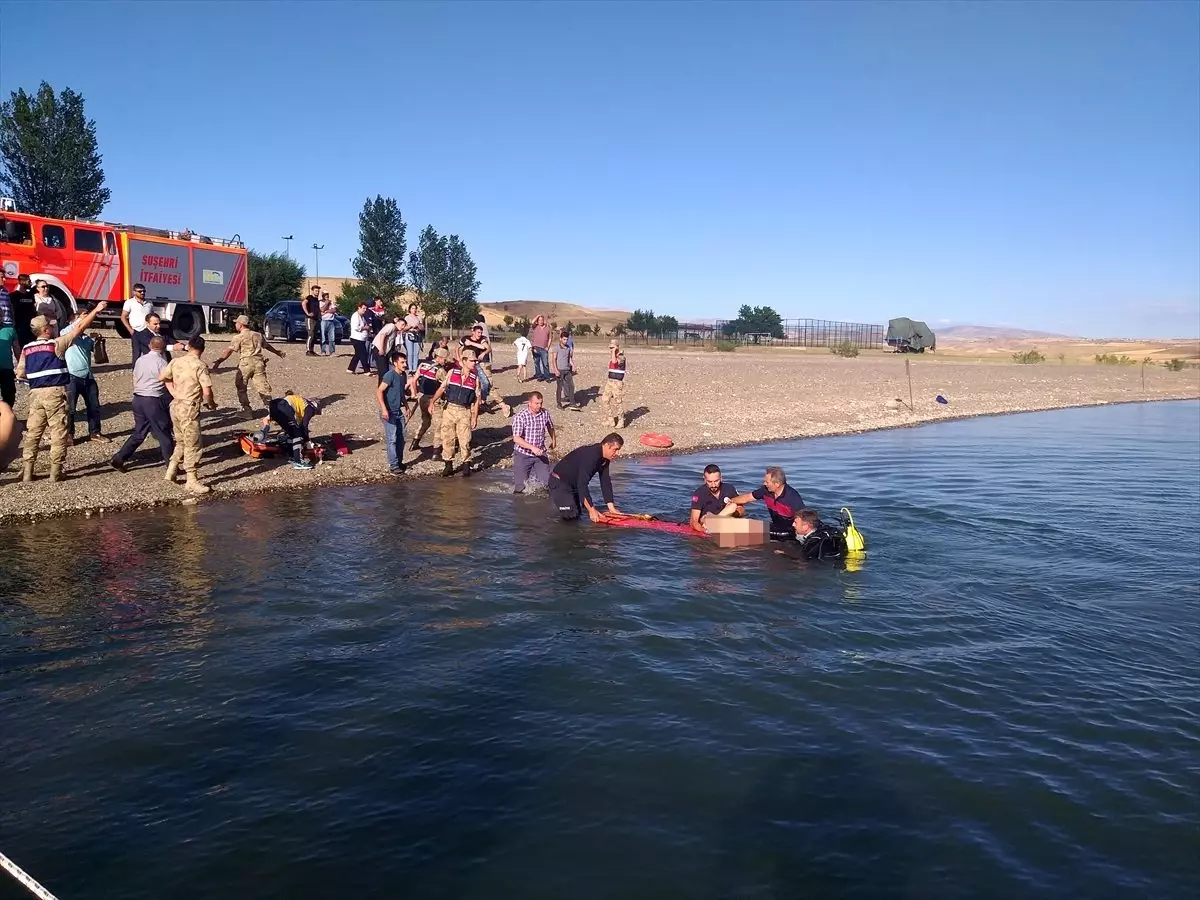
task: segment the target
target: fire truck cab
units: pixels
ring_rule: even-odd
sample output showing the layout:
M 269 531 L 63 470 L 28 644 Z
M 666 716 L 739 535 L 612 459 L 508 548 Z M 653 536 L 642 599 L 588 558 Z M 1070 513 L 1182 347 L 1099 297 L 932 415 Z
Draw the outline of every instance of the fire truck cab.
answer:
M 120 322 L 121 305 L 132 295 L 132 285 L 141 282 L 157 313 L 170 324 L 171 333 L 177 340 L 187 340 L 207 330 L 208 325 L 226 324 L 231 310 L 234 316 L 244 311 L 248 301 L 247 250 L 239 238 L 217 239 L 187 231 L 180 232 L 81 219 L 63 220 L 20 213 L 10 199 L 0 199 L 0 264 L 3 268 L 3 286 L 10 291 L 16 289 L 19 275 L 28 275 L 35 284 L 40 278 L 48 283 L 61 317 L 81 304 L 107 300 L 111 305 L 99 319 L 114 325 L 123 336 L 128 336 Z

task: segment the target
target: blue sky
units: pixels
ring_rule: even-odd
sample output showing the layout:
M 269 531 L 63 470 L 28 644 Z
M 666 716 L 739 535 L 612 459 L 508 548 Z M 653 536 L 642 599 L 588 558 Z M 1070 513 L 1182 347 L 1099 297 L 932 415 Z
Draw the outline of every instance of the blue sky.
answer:
M 1200 5 L 1193 3 L 719 4 L 19 3 L 0 4 L 0 90 L 33 89 L 41 79 L 81 91 L 96 122 L 113 197 L 106 218 L 240 236 L 259 251 L 282 250 L 285 233 L 311 272 L 313 242 L 322 243 L 321 272 L 347 276 L 357 245 L 357 215 L 366 196 L 395 196 L 410 226 L 410 242 L 426 223 L 464 237 L 479 266 L 483 300 L 539 299 L 670 312 L 683 319 L 732 315 L 741 303 L 769 304 L 785 315 L 877 322 L 895 316 L 1036 328 L 1097 336 L 1200 335 Z

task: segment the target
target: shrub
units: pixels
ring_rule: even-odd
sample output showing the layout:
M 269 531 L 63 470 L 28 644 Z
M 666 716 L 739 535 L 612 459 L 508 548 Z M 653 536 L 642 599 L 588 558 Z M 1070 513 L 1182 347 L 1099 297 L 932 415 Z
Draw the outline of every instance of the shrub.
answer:
M 1182 360 L 1174 358 L 1163 363 L 1164 367 L 1170 371 L 1178 372 L 1183 370 L 1187 364 Z
M 830 354 L 846 358 L 852 358 L 859 356 L 859 349 L 852 341 L 846 340 L 830 346 Z
M 1035 364 L 1044 362 L 1046 357 L 1035 349 L 1024 352 L 1012 353 L 1012 357 L 1015 362 L 1022 364 Z
M 1116 354 L 1096 354 L 1095 359 L 1096 364 L 1111 365 L 1136 365 L 1137 361 L 1126 355 L 1117 356 Z
M 729 341 L 719 340 L 716 343 L 716 350 L 720 352 L 734 352 L 737 348 L 737 343 Z
M 1066 358 L 1066 353 L 1058 353 L 1057 357 L 1061 364 L 1065 364 Z

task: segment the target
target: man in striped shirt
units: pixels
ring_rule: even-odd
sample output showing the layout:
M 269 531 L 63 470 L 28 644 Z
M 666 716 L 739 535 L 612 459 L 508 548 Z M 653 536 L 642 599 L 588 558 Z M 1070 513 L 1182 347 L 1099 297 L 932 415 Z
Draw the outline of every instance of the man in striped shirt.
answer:
M 555 435 L 554 426 L 549 414 L 543 407 L 543 395 L 535 390 L 531 395 L 526 409 L 521 410 L 512 420 L 512 429 L 514 448 L 513 470 L 514 474 L 514 493 L 520 494 L 524 492 L 526 482 L 531 476 L 534 481 L 544 485 L 548 484 L 550 473 L 548 450 L 555 448 Z

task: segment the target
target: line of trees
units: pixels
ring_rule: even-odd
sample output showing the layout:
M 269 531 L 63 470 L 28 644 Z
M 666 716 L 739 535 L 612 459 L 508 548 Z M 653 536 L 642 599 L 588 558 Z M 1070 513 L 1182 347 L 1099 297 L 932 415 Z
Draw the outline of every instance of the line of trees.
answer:
M 463 328 L 479 314 L 478 295 L 480 285 L 476 266 L 463 240 L 457 234 L 442 235 L 430 224 L 419 234 L 417 247 L 409 252 L 406 239 L 407 225 L 395 200 L 377 195 L 374 199 L 368 198 L 359 216 L 360 250 L 353 262 L 354 275 L 360 283 L 342 282 L 339 308 L 345 314 L 352 312 L 360 301 L 370 302 L 374 296 L 381 296 L 390 312 L 400 312 L 408 302 L 418 302 L 428 320 L 442 320 L 452 328 Z
M 675 335 L 679 329 L 678 319 L 670 315 L 656 316 L 653 310 L 646 310 L 636 309 L 628 318 L 625 323 L 625 330 L 646 337 L 650 335 L 658 336 Z

